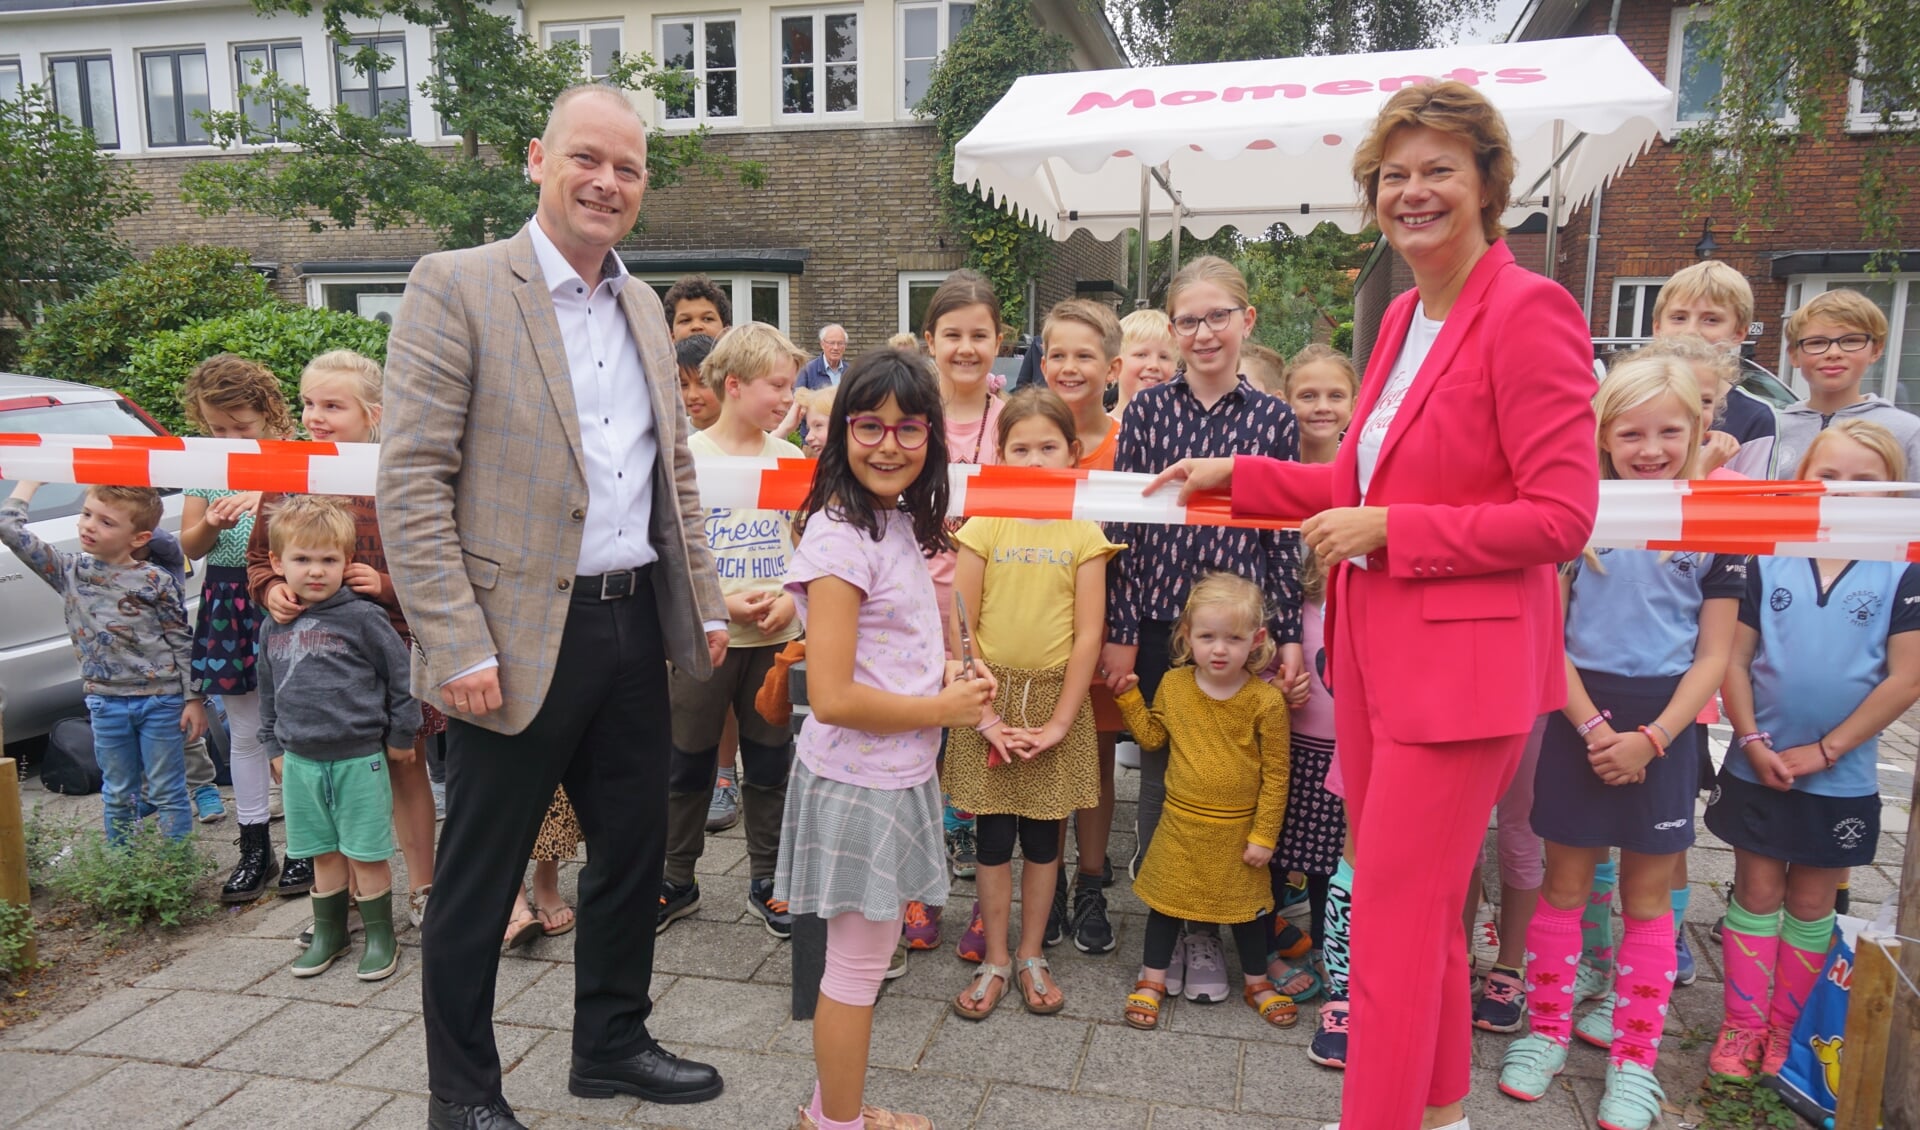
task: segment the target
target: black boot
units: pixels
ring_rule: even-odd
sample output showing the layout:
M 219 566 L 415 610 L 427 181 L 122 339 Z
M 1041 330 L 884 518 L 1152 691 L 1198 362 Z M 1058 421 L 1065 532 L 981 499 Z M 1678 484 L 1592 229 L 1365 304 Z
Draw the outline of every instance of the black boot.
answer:
M 278 884 L 278 892 L 282 897 L 309 893 L 313 890 L 314 876 L 311 859 L 287 857 Z
M 224 903 L 240 903 L 251 902 L 262 896 L 280 871 L 270 840 L 268 823 L 239 825 L 240 858 L 223 888 L 220 900 Z

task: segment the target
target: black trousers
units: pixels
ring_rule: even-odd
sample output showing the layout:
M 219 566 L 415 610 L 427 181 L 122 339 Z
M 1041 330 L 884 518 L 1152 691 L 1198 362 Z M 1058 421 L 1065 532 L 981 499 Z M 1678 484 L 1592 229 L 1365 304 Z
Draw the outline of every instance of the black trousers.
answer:
M 507 736 L 452 718 L 448 730 L 447 805 L 432 905 L 423 933 L 421 958 L 430 1091 L 445 1101 L 470 1104 L 488 1103 L 501 1095 L 501 1068 L 491 1026 L 501 942 L 523 872 L 556 785 L 564 783 L 586 839 L 588 860 L 579 880 L 573 1052 L 596 1062 L 627 1057 L 653 1044 L 646 1028 L 665 845 L 667 780 L 671 749 L 666 660 L 658 608 L 650 584 L 640 583 L 636 597 L 607 602 L 576 598 L 569 609 L 554 675 L 544 704 L 524 732 Z

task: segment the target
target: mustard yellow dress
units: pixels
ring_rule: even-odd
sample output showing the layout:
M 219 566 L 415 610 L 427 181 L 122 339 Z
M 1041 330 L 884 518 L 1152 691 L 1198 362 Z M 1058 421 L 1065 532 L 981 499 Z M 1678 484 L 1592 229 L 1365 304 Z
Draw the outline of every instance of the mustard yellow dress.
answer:
M 1276 847 L 1285 812 L 1289 780 L 1290 719 L 1283 693 L 1260 678 L 1251 678 L 1227 700 L 1214 699 L 1199 687 L 1193 666 L 1169 670 L 1150 709 L 1136 687 L 1116 700 L 1130 731 L 1145 750 L 1169 747 L 1165 807 L 1135 885 L 1135 892 L 1146 905 L 1171 917 L 1209 923 L 1230 924 L 1250 921 L 1273 908 L 1267 869 L 1247 866 L 1241 858 L 1247 843 Z

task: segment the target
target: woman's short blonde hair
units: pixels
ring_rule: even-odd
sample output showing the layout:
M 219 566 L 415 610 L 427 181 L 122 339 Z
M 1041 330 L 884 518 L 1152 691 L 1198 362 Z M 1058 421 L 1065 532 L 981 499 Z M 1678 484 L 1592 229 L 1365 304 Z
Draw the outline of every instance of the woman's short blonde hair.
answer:
M 1823 447 L 1839 439 L 1850 440 L 1868 449 L 1881 459 L 1887 469 L 1889 482 L 1904 481 L 1907 473 L 1905 454 L 1897 438 L 1884 426 L 1863 419 L 1853 419 L 1838 422 L 1819 432 L 1810 444 L 1797 466 L 1792 477 L 1803 480 L 1816 455 Z
M 1193 584 L 1176 627 L 1170 649 L 1170 660 L 1175 667 L 1192 663 L 1192 649 L 1189 635 L 1191 619 L 1203 608 L 1222 608 L 1238 613 L 1250 634 L 1262 631 L 1266 625 L 1266 602 L 1261 588 L 1248 578 L 1227 572 L 1213 572 L 1205 575 Z M 1248 654 L 1247 670 L 1257 676 L 1270 665 L 1277 651 L 1277 644 L 1271 635 L 1264 635 Z
M 1460 82 L 1451 80 L 1422 83 L 1400 89 L 1385 102 L 1368 137 L 1357 148 L 1353 161 L 1353 176 L 1363 196 L 1365 219 L 1375 221 L 1380 172 L 1386 150 L 1394 135 L 1404 128 L 1424 128 L 1461 138 L 1473 153 L 1486 195 L 1481 210 L 1484 231 L 1489 243 L 1502 237 L 1505 230 L 1500 218 L 1508 204 L 1517 170 L 1512 144 L 1504 118 L 1483 93 Z

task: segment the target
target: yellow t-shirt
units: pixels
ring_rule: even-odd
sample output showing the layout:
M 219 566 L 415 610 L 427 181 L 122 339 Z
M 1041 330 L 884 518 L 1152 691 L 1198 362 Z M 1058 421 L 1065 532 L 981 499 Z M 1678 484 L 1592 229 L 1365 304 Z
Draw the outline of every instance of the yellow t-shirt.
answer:
M 707 511 L 705 526 L 709 549 L 717 568 L 723 594 L 730 596 L 744 591 L 781 593 L 794 548 L 790 513 L 756 508 L 712 508 Z M 730 621 L 728 628 L 730 647 L 758 647 L 782 644 L 801 635 L 802 627 L 798 616 L 784 629 L 772 635 L 761 631 L 755 624 Z M 759 458 L 803 458 L 803 451 L 784 440 L 768 435 Z M 689 450 L 697 457 L 729 454 L 702 431 L 689 436 Z
M 976 517 L 968 520 L 954 536 L 958 545 L 983 557 L 986 566 L 975 645 L 980 658 L 1000 666 L 1043 671 L 1066 664 L 1072 652 L 1076 573 L 1086 561 L 1111 556 L 1125 547 L 1109 542 L 1096 522 L 1075 520 L 1040 522 L 1009 518 Z

